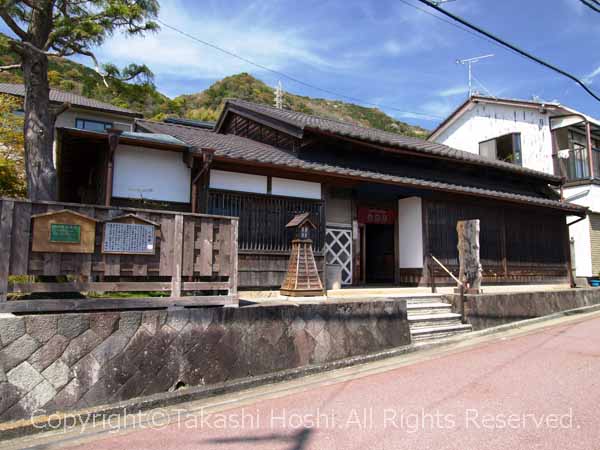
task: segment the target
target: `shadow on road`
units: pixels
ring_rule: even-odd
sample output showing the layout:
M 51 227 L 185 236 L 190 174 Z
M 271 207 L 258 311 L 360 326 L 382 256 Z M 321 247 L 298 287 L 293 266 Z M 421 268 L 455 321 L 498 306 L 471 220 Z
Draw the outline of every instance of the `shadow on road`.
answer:
M 205 442 L 218 445 L 226 444 L 247 443 L 247 444 L 267 442 L 279 442 L 286 443 L 291 442 L 292 446 L 289 447 L 289 450 L 305 450 L 313 429 L 304 428 L 291 435 L 284 435 L 275 433 L 261 436 L 253 436 L 211 439 Z

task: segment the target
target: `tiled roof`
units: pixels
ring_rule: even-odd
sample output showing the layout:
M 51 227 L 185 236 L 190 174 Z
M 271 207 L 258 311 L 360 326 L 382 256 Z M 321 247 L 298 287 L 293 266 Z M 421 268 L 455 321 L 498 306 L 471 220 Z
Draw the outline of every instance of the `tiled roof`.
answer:
M 509 163 L 485 158 L 475 154 L 463 151 L 441 144 L 371 128 L 364 127 L 353 124 L 331 119 L 254 103 L 241 100 L 228 100 L 225 107 L 226 112 L 228 105 L 232 105 L 236 111 L 240 109 L 271 118 L 297 128 L 302 131 L 309 129 L 317 130 L 389 147 L 413 151 L 439 157 L 449 158 L 467 163 L 492 167 L 505 171 L 541 178 L 557 184 L 561 181 L 559 177 Z M 222 120 L 217 124 L 217 131 Z
M 550 199 L 494 189 L 488 189 L 460 184 L 434 181 L 412 177 L 392 175 L 369 170 L 362 170 L 324 163 L 304 160 L 290 152 L 249 139 L 234 135 L 227 135 L 197 128 L 180 125 L 143 120 L 139 120 L 135 123 L 143 130 L 157 133 L 168 134 L 197 148 L 214 148 L 216 158 L 260 163 L 278 166 L 284 168 L 299 169 L 316 173 L 360 178 L 364 180 L 424 189 L 445 191 L 460 194 L 473 195 L 521 203 L 570 211 L 576 214 L 582 214 L 586 209 L 573 204 L 565 203 Z
M 69 103 L 74 106 L 79 107 L 134 117 L 143 117 L 141 113 L 138 113 L 125 108 L 118 107 L 113 105 L 76 94 L 68 92 L 61 91 L 54 89 L 50 89 L 50 101 L 56 103 Z M 5 94 L 23 97 L 25 96 L 25 88 L 23 84 L 18 84 L 0 83 L 0 93 Z

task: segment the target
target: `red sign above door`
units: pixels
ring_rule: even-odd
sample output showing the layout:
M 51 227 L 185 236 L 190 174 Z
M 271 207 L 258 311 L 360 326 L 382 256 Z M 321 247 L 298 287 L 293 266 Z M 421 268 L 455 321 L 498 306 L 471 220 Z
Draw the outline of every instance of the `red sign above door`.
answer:
M 396 216 L 396 212 L 391 209 L 378 209 L 374 208 L 360 207 L 358 210 L 358 222 L 362 224 L 391 224 L 395 223 Z

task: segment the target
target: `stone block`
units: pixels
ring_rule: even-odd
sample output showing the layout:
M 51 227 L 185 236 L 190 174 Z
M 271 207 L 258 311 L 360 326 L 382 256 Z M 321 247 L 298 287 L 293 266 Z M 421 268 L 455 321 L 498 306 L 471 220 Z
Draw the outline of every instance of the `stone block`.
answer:
M 41 409 L 56 396 L 56 391 L 52 385 L 47 381 L 43 380 L 17 403 L 13 408 L 17 407 L 29 414 L 39 415 L 46 411 Z
M 182 330 L 189 321 L 190 315 L 189 310 L 175 310 L 173 311 L 168 311 L 167 315 L 167 319 L 165 325 L 166 325 L 178 332 Z
M 19 401 L 19 400 L 24 393 L 15 386 L 9 383 L 0 383 L 0 417 L 2 417 L 5 412 Z
M 56 334 L 44 345 L 29 357 L 28 361 L 36 370 L 41 371 L 45 369 L 57 360 L 63 353 L 69 343 L 68 339 L 61 335 Z
M 91 353 L 101 366 L 107 363 L 121 352 L 122 352 L 129 341 L 131 335 L 127 335 L 120 330 L 110 336 L 94 349 Z
M 83 395 L 85 391 L 82 389 L 82 385 L 77 378 L 73 379 L 56 395 L 48 406 L 48 410 L 67 410 L 75 405 Z
M 102 372 L 101 370 L 101 366 L 95 358 L 90 354 L 83 358 L 72 367 L 72 372 L 74 376 L 79 382 L 79 387 L 83 393 L 88 391 L 101 377 Z
M 61 358 L 68 366 L 72 366 L 74 364 L 101 344 L 102 340 L 95 332 L 90 329 L 85 332 L 71 341 L 65 350 Z
M 0 353 L 0 360 L 4 365 L 4 370 L 9 370 L 16 366 L 27 359 L 39 348 L 39 343 L 29 335 L 25 334 L 4 348 Z
M 59 359 L 42 372 L 42 376 L 53 385 L 56 390 L 60 389 L 68 383 L 72 377 L 71 371 L 69 367 L 63 361 Z
M 25 334 L 26 330 L 25 326 L 25 322 L 23 318 L 13 316 L 12 314 L 2 314 L 0 317 L 0 347 L 4 347 L 8 345 L 16 340 Z
M 7 373 L 8 382 L 22 391 L 27 392 L 31 391 L 35 386 L 44 380 L 41 374 L 28 363 L 25 361 Z
M 58 316 L 54 315 L 33 315 L 25 317 L 26 330 L 29 335 L 33 337 L 41 343 L 47 342 L 56 334 L 57 330 Z
M 137 330 L 140 326 L 142 317 L 142 313 L 135 311 L 130 311 L 126 312 L 122 312 L 119 322 L 118 330 L 123 334 L 129 337 L 133 336 Z
M 101 312 L 103 313 L 97 313 L 91 314 L 90 321 L 90 328 L 97 335 L 103 339 L 105 339 L 112 334 L 118 329 L 118 322 L 120 317 L 119 313 L 113 313 L 111 312 L 107 313 Z
M 74 338 L 85 332 L 89 327 L 89 320 L 88 315 L 84 314 L 66 314 L 59 316 L 57 323 L 57 332 L 61 335 L 68 338 Z

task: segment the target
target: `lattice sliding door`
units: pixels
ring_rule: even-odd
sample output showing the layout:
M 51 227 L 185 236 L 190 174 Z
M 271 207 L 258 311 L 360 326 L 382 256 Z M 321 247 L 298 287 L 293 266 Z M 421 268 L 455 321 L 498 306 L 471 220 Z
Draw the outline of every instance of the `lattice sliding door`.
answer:
M 348 285 L 352 283 L 352 276 L 353 272 L 352 261 L 352 232 L 351 228 L 346 228 L 330 227 L 328 226 L 326 230 L 325 255 L 327 264 L 339 264 L 342 268 L 342 284 Z

